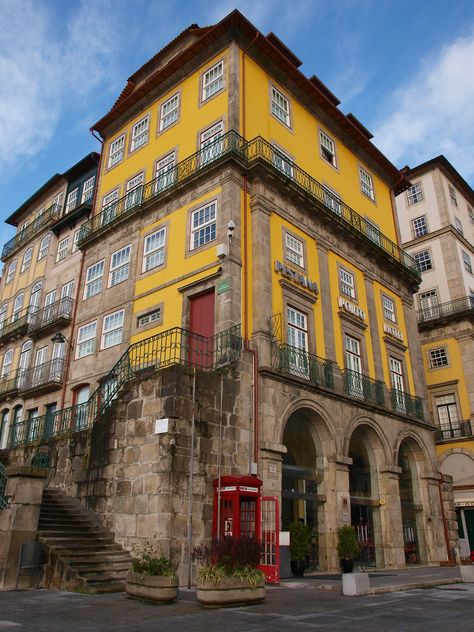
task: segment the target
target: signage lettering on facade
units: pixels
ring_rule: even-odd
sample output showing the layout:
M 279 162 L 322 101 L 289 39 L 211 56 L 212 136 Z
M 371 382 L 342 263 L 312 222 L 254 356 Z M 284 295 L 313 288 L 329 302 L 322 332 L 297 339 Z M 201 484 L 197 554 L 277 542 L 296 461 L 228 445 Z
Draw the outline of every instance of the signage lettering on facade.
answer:
M 240 491 L 249 492 L 258 492 L 258 488 L 254 487 L 242 486 L 240 486 Z
M 383 327 L 384 332 L 402 341 L 403 340 L 403 336 L 402 332 L 398 329 L 384 322 Z
M 230 289 L 230 280 L 229 278 L 225 278 L 218 282 L 217 287 L 217 294 L 219 295 L 228 292 Z
M 362 320 L 365 320 L 366 316 L 365 311 L 360 308 L 356 305 L 347 300 L 342 297 L 338 297 L 338 306 L 348 312 Z
M 280 274 L 284 277 L 298 284 L 312 292 L 318 295 L 319 291 L 318 286 L 316 282 L 312 281 L 303 275 L 298 272 L 293 270 L 281 262 L 276 260 L 275 263 L 275 271 Z

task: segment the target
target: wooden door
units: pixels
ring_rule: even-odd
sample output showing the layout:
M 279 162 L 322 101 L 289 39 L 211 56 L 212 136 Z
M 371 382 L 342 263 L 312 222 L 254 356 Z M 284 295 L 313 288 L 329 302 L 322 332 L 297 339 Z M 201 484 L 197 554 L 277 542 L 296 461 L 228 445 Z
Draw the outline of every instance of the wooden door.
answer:
M 193 366 L 205 368 L 212 366 L 213 362 L 213 351 L 212 338 L 214 335 L 214 319 L 215 299 L 214 288 L 213 290 L 191 297 L 190 300 L 190 336 L 188 347 L 188 361 Z

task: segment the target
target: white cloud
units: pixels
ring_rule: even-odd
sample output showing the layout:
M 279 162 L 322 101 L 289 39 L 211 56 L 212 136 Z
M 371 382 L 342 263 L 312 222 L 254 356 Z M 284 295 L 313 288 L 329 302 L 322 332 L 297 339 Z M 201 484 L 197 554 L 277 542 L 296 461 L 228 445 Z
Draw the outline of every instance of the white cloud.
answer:
M 443 47 L 439 53 L 422 61 L 412 78 L 392 95 L 386 116 L 376 125 L 375 142 L 391 160 L 399 164 L 407 163 L 412 166 L 443 153 L 466 178 L 474 178 L 474 153 L 471 149 L 474 145 L 474 32 L 468 37 L 461 38 Z

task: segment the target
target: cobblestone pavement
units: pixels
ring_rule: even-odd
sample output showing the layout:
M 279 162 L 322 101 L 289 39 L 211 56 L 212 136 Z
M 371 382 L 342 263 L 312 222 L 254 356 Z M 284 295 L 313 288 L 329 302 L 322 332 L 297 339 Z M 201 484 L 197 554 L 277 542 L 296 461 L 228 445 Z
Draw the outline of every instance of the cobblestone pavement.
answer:
M 194 591 L 181 590 L 179 600 L 173 604 L 159 606 L 132 600 L 124 594 L 96 595 L 38 590 L 0 593 L 0 631 L 25 632 L 83 632 L 108 630 L 134 632 L 150 631 L 169 632 L 246 632 L 271 631 L 298 632 L 309 631 L 340 632 L 346 630 L 353 632 L 472 632 L 474 628 L 474 584 L 460 584 L 361 597 L 345 597 L 336 592 L 324 592 L 308 582 L 285 587 L 268 587 L 265 603 L 251 607 L 216 610 L 203 610 L 196 601 Z

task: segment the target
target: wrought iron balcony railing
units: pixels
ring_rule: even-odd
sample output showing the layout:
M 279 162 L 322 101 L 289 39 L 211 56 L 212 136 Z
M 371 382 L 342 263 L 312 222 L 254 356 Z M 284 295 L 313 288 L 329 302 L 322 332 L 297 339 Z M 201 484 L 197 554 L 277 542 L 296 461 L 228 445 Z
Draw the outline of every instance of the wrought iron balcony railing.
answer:
M 214 371 L 229 365 L 240 357 L 242 349 L 240 324 L 210 337 L 205 337 L 181 328 L 171 329 L 131 345 L 120 358 L 87 402 L 54 412 L 44 416 L 18 422 L 10 427 L 8 447 L 14 447 L 29 444 L 41 439 L 63 435 L 69 432 L 76 432 L 89 428 L 107 412 L 123 384 L 143 371 L 160 369 L 176 365 L 180 365 L 207 371 Z M 49 371 L 42 365 L 28 375 L 28 379 L 23 383 L 23 375 L 19 378 L 22 389 L 31 388 L 30 384 L 37 384 L 56 375 L 52 366 Z
M 423 323 L 434 320 L 441 319 L 466 312 L 474 315 L 474 296 L 467 296 L 451 301 L 437 304 L 425 307 L 417 311 L 417 319 L 418 323 Z
M 31 310 L 29 307 L 14 313 L 10 318 L 5 320 L 0 326 L 0 342 L 5 341 L 12 336 L 19 335 L 23 330 L 26 331 L 28 326 L 31 314 Z
M 65 361 L 63 358 L 57 358 L 32 368 L 19 372 L 17 379 L 18 389 L 21 391 L 31 391 L 43 388 L 50 385 L 61 385 L 64 379 Z
M 329 360 L 321 358 L 304 350 L 289 345 L 284 343 L 273 344 L 272 354 L 273 356 L 273 368 L 282 374 L 293 376 L 306 380 L 311 384 L 332 388 L 334 387 L 333 372 L 333 363 Z
M 366 375 L 352 370 L 346 369 L 342 371 L 344 389 L 347 394 L 362 400 L 367 403 L 373 404 L 378 406 L 385 407 L 384 388 L 384 382 L 373 379 Z
M 18 378 L 19 370 L 17 370 L 0 377 L 0 399 L 18 390 Z
M 403 391 L 395 389 L 391 389 L 391 407 L 394 412 L 424 421 L 423 401 L 421 398 L 411 395 Z
M 280 178 L 290 182 L 312 201 L 316 203 L 340 223 L 367 240 L 372 245 L 420 279 L 419 267 L 414 258 L 389 239 L 371 223 L 328 191 L 329 190 L 293 162 L 285 162 L 281 153 L 260 136 L 247 142 L 235 131 L 231 130 L 219 138 L 148 183 L 140 186 L 106 207 L 82 226 L 79 236 L 79 245 L 85 243 L 88 238 L 105 230 L 119 218 L 129 214 L 168 191 L 178 186 L 219 161 L 229 157 L 237 159 L 248 169 L 259 163 L 264 163 Z
M 71 297 L 65 297 L 39 310 L 33 312 L 30 316 L 28 330 L 28 334 L 31 334 L 40 330 L 44 330 L 50 326 L 56 325 L 62 321 L 69 321 L 72 316 L 74 301 Z
M 60 218 L 61 207 L 56 204 L 54 204 L 47 209 L 39 216 L 19 232 L 10 240 L 5 244 L 2 251 L 1 260 L 3 261 L 16 251 L 30 239 L 35 236 L 36 236 L 39 231 Z
M 435 432 L 435 441 L 439 442 L 444 441 L 454 440 L 464 438 L 468 438 L 473 436 L 471 423 L 468 419 L 464 421 L 454 422 L 446 426 L 440 426 Z

